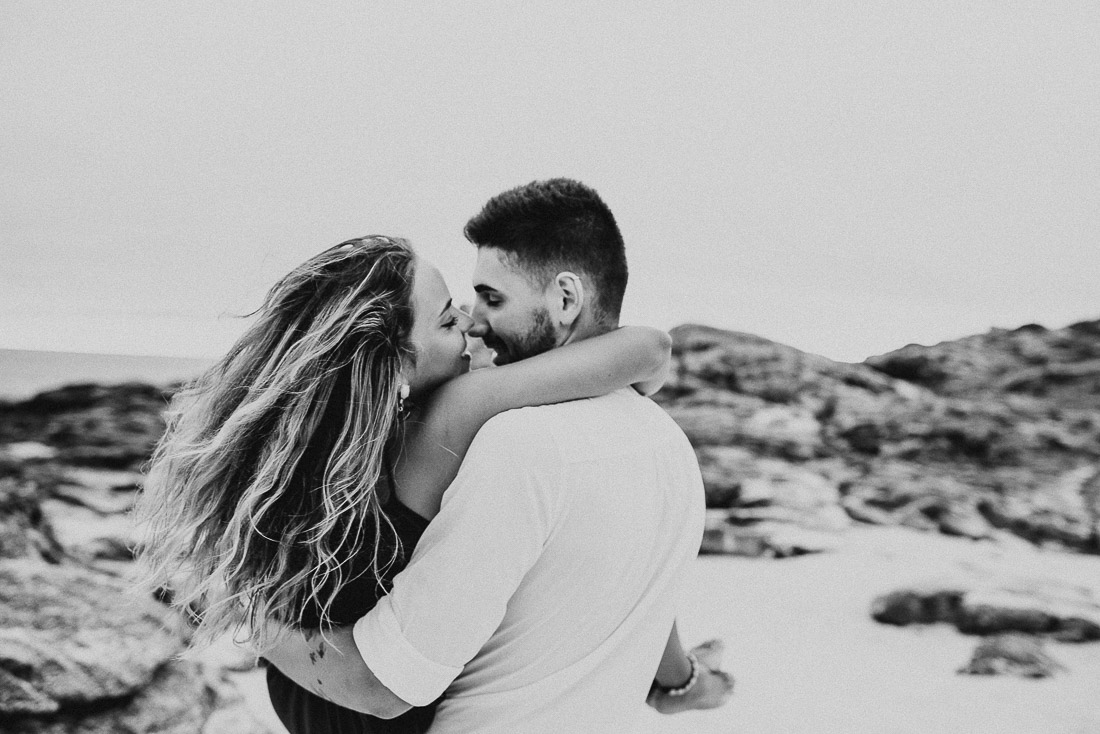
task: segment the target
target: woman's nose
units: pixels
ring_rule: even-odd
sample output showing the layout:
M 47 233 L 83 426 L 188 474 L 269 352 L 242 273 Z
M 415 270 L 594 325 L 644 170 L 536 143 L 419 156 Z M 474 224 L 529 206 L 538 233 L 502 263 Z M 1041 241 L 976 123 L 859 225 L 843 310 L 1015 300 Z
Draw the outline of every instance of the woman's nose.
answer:
M 459 311 L 459 329 L 464 335 L 468 333 L 474 324 L 472 317 L 463 311 Z

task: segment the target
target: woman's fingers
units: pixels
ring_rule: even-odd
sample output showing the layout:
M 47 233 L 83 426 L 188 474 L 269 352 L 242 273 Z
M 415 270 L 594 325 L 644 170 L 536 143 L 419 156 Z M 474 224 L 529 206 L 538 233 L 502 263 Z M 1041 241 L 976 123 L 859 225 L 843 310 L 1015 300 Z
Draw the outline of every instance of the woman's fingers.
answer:
M 700 644 L 690 651 L 695 654 L 700 663 L 711 670 L 720 670 L 724 651 L 724 643 L 719 639 L 711 639 Z
M 705 667 L 700 672 L 699 678 L 695 685 L 682 696 L 673 696 L 654 688 L 646 702 L 662 714 L 673 714 L 693 710 L 701 710 L 717 708 L 728 702 L 733 695 L 734 679 L 727 672 L 711 670 Z

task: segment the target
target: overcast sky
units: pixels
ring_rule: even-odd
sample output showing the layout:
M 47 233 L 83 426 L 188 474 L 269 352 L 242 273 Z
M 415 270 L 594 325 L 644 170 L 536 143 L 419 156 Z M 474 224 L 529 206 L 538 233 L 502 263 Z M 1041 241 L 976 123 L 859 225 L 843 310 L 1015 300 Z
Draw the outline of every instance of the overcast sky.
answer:
M 626 238 L 632 276 L 623 321 L 668 327 L 691 321 L 754 333 L 834 358 L 854 361 L 913 342 L 927 343 L 1034 321 L 1053 327 L 1100 315 L 1100 4 L 1093 2 L 629 2 L 457 3 L 2 2 L 0 13 L 0 347 L 199 356 L 220 354 L 242 328 L 234 315 L 254 309 L 275 279 L 313 253 L 347 238 L 375 232 L 406 236 L 443 270 L 458 301 L 468 301 L 474 250 L 460 235 L 465 221 L 495 192 L 535 179 L 563 174 L 596 187 L 614 211 Z

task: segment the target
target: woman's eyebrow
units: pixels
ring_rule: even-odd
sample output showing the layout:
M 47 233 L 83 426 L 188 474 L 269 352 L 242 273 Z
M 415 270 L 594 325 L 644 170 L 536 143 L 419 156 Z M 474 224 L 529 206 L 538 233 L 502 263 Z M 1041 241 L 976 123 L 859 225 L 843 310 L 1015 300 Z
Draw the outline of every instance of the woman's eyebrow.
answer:
M 439 314 L 436 318 L 440 318 L 448 312 L 451 308 L 453 299 L 448 299 L 448 300 Z

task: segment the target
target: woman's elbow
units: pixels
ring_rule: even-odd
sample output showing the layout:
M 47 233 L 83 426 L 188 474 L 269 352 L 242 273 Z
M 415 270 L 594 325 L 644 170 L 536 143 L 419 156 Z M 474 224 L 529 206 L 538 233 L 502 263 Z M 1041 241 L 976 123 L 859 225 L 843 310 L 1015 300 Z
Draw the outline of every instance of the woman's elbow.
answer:
M 671 336 L 666 332 L 661 330 L 653 329 L 649 336 L 650 342 L 650 347 L 649 352 L 652 358 L 652 374 L 657 375 L 663 375 L 667 370 L 671 362 L 672 340 Z

